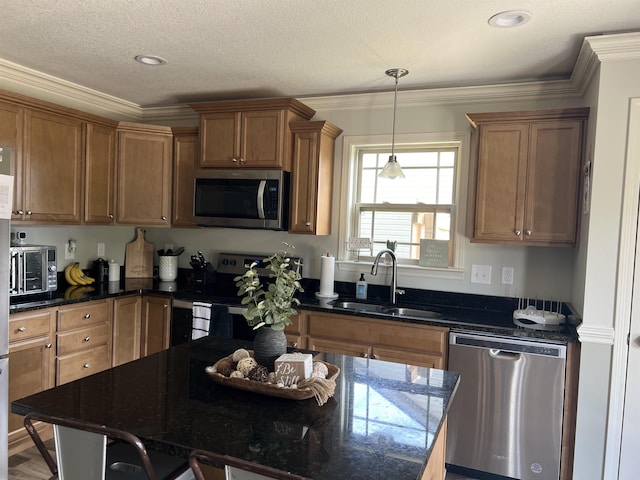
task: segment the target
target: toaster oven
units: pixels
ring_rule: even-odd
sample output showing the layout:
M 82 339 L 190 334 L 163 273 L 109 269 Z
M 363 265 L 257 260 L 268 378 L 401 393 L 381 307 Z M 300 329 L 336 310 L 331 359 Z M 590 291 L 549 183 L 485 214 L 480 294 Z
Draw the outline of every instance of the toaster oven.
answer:
M 9 291 L 11 297 L 49 292 L 57 289 L 56 247 L 52 246 L 30 245 L 22 246 L 10 246 L 10 260 Z

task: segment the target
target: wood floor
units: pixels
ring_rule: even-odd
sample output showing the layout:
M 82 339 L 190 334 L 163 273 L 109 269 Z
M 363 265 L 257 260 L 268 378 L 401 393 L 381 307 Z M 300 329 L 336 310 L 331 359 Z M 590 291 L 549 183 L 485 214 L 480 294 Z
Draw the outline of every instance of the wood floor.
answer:
M 10 457 L 8 463 L 8 480 L 47 480 L 53 477 L 42 457 L 36 447 L 32 447 Z M 53 439 L 44 442 L 47 447 L 55 457 Z

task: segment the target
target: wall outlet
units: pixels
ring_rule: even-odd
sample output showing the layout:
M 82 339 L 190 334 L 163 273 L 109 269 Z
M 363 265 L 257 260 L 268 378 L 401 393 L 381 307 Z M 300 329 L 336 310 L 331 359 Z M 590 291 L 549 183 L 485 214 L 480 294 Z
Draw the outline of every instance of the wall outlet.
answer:
M 105 243 L 98 243 L 97 246 L 97 256 L 100 257 L 104 257 L 105 255 Z
M 513 285 L 514 279 L 514 271 L 513 267 L 502 267 L 502 284 L 505 285 Z
M 492 267 L 485 265 L 472 265 L 471 276 L 471 283 L 491 284 L 491 273 Z
M 65 260 L 71 260 L 75 259 L 75 250 L 70 249 L 69 242 L 65 242 L 64 247 L 64 256 Z

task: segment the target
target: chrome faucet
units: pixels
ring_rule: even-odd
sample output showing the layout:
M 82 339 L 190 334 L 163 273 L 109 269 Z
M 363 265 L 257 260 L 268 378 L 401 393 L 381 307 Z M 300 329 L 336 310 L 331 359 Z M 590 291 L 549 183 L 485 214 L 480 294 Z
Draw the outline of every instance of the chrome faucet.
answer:
M 405 294 L 404 290 L 397 288 L 397 258 L 394 252 L 390 249 L 382 249 L 376 256 L 373 263 L 371 271 L 371 275 L 377 275 L 377 270 L 380 259 L 383 255 L 389 256 L 392 262 L 392 273 L 390 291 L 390 300 L 391 304 L 396 304 L 396 294 Z

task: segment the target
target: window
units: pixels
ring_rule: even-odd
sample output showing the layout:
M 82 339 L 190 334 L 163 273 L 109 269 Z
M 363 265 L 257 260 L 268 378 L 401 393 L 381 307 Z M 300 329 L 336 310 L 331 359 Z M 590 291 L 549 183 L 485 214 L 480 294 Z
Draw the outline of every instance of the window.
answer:
M 344 219 L 342 260 L 371 261 L 376 252 L 387 247 L 389 242 L 393 245 L 400 265 L 425 266 L 444 268 L 462 268 L 461 238 L 463 227 L 458 217 L 464 213 L 463 204 L 466 200 L 466 188 L 460 189 L 462 166 L 466 165 L 467 148 L 469 135 L 452 133 L 447 139 L 447 134 L 426 134 L 418 141 L 396 142 L 396 156 L 405 174 L 405 178 L 388 179 L 377 176 L 390 156 L 389 144 L 375 143 L 375 138 L 361 142 L 351 142 L 345 138 L 345 148 L 349 148 L 349 183 L 346 201 L 348 208 Z M 349 237 L 368 238 L 373 242 L 370 250 L 349 251 L 348 246 Z M 440 262 L 432 262 L 421 261 L 421 249 L 428 246 Z

